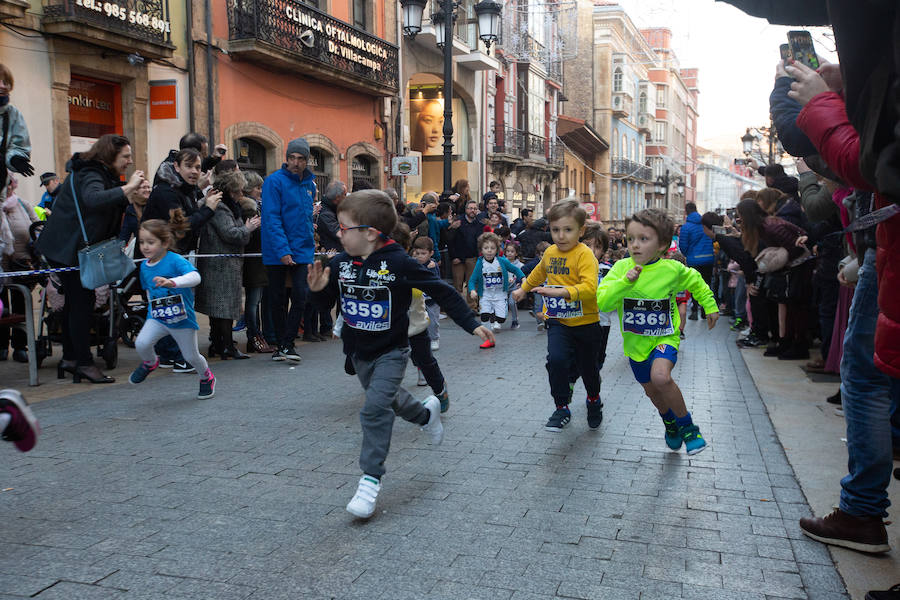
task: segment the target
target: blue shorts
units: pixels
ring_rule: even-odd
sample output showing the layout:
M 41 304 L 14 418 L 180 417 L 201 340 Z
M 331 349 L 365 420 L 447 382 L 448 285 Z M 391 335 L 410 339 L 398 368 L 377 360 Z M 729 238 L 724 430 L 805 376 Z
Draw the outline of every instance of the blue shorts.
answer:
M 635 377 L 638 382 L 643 384 L 651 382 L 651 370 L 654 360 L 658 358 L 663 358 L 669 360 L 674 364 L 677 363 L 677 349 L 669 345 L 663 344 L 654 348 L 647 359 L 641 362 L 637 362 L 632 359 L 629 359 L 632 370 Z

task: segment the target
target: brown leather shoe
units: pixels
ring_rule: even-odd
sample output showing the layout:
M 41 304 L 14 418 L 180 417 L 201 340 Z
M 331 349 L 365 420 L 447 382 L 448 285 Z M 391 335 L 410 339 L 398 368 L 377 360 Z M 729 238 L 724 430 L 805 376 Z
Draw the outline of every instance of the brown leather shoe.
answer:
M 859 551 L 871 553 L 882 553 L 890 551 L 886 529 L 881 517 L 857 517 L 848 514 L 836 508 L 832 513 L 822 518 L 800 518 L 800 527 L 803 533 L 813 539 L 828 544 L 840 546 Z

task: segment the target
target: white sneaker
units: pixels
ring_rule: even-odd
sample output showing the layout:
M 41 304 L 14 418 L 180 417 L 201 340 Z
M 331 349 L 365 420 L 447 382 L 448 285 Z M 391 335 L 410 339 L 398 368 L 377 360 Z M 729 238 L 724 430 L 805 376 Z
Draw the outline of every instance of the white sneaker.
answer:
M 377 496 L 380 490 L 380 482 L 371 476 L 363 475 L 359 480 L 357 492 L 346 507 L 346 510 L 355 516 L 361 518 L 369 518 L 374 514 Z
M 432 352 L 438 351 L 440 347 L 440 345 L 439 340 L 432 340 L 430 344 L 430 348 Z
M 423 403 L 425 408 L 430 411 L 430 417 L 428 423 L 420 428 L 429 434 L 433 445 L 441 445 L 443 438 L 443 427 L 440 418 L 440 401 L 435 395 L 430 395 Z
M 426 379 L 421 370 L 422 369 L 417 369 L 418 376 L 417 377 L 417 386 L 427 386 L 428 384 Z
M 500 323 L 496 322 L 495 322 L 493 323 L 492 323 L 491 327 L 493 331 L 499 331 L 502 329 L 502 325 Z

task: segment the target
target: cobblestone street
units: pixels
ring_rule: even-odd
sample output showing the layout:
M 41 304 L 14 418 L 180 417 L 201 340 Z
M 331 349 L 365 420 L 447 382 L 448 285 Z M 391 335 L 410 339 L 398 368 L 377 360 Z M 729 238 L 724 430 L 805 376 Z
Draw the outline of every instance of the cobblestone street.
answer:
M 674 374 L 711 448 L 691 458 L 665 449 L 662 424 L 621 354 L 621 337 L 613 331 L 601 387 L 606 417 L 599 431 L 588 430 L 579 383 L 571 424 L 558 435 L 542 430 L 552 408 L 544 366 L 545 338 L 525 315 L 522 330 L 501 332 L 496 350 L 479 350 L 475 339 L 443 320 L 439 360 L 448 380 L 451 400 L 443 446 L 431 447 L 416 426 L 397 420 L 376 515 L 367 522 L 356 520 L 344 510 L 358 479 L 360 385 L 344 373 L 339 342 L 302 346 L 303 363 L 295 368 L 257 356 L 247 361 L 210 362 L 219 380 L 214 400 L 197 401 L 195 376 L 155 372 L 144 385 L 80 386 L 80 393 L 34 405 L 44 433 L 34 451 L 24 455 L 4 446 L 0 485 L 4 519 L 0 547 L 0 598 L 152 600 L 180 598 L 277 600 L 334 598 L 544 600 L 549 598 L 748 600 L 795 598 L 830 600 L 848 597 L 826 547 L 801 535 L 796 520 L 810 511 L 725 319 L 713 332 L 691 321 Z M 423 397 L 410 365 L 405 385 Z

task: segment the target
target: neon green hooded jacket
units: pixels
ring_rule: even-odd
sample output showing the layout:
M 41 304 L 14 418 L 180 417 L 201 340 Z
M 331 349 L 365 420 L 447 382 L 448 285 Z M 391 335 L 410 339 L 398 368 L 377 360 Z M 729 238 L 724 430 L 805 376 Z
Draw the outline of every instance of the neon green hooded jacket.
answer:
M 663 259 L 644 265 L 637 282 L 631 283 L 626 277 L 627 272 L 636 266 L 634 260 L 630 257 L 618 261 L 601 282 L 597 291 L 597 304 L 600 311 L 617 311 L 624 342 L 624 354 L 638 363 L 646 360 L 655 347 L 668 344 L 678 350 L 680 339 L 679 332 L 680 320 L 675 299 L 675 294 L 688 289 L 708 314 L 717 313 L 718 309 L 712 292 L 697 270 L 689 268 L 675 260 Z

